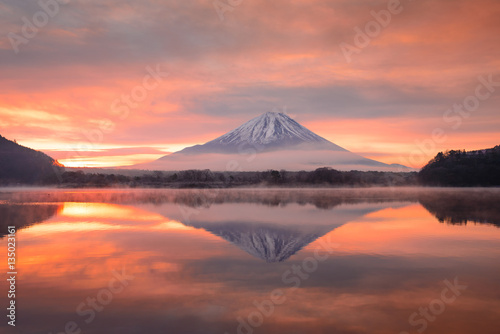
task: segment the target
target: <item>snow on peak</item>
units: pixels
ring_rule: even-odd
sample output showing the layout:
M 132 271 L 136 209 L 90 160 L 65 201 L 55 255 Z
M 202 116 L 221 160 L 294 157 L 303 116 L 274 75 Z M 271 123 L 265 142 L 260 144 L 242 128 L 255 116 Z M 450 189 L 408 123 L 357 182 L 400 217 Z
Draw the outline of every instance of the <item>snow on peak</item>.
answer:
M 297 143 L 304 142 L 327 143 L 327 140 L 315 134 L 295 121 L 284 113 L 274 112 L 267 112 L 245 123 L 239 127 L 220 137 L 215 139 L 211 143 L 223 144 L 226 145 L 231 144 L 248 143 L 261 144 L 263 145 L 275 143 Z

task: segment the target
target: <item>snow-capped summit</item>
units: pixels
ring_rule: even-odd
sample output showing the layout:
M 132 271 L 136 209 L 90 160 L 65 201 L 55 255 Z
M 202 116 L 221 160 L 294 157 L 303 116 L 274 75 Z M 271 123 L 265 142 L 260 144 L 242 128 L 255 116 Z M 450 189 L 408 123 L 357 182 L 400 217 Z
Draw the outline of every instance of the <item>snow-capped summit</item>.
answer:
M 390 165 L 360 156 L 345 149 L 312 132 L 285 114 L 277 112 L 266 112 L 223 135 L 202 145 L 195 145 L 165 156 L 153 162 L 134 166 L 134 168 L 160 170 L 208 169 L 215 171 L 254 171 L 274 169 L 278 170 L 283 169 L 294 171 L 301 170 L 314 170 L 320 167 L 329 167 L 341 170 L 400 170 L 403 166 Z
M 328 141 L 304 127 L 285 114 L 276 112 L 267 112 L 245 123 L 239 127 L 220 137 L 210 142 L 226 145 L 229 144 L 238 144 L 244 142 L 259 144 L 263 145 L 280 142 L 288 143 L 311 142 L 326 143 Z
M 298 145 L 331 150 L 345 151 L 345 150 L 313 132 L 301 125 L 284 113 L 276 112 L 267 112 L 257 117 L 252 119 L 235 129 L 217 138 L 202 145 L 198 145 L 184 149 L 180 152 L 189 154 L 208 153 L 237 153 L 247 148 L 251 147 L 261 151 L 265 151 L 281 149 L 287 149 Z

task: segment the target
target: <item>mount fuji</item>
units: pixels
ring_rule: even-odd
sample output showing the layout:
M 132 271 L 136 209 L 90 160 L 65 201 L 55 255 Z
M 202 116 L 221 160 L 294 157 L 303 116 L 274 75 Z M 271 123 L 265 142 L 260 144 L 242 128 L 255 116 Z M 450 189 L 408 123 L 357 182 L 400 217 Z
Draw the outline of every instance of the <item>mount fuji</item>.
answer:
M 364 170 L 397 171 L 408 170 L 408 168 L 400 165 L 390 165 L 362 157 L 343 148 L 314 133 L 283 113 L 271 112 L 266 112 L 231 131 L 217 138 L 202 145 L 195 145 L 163 157 L 153 162 L 134 166 L 134 168 L 160 170 L 210 169 L 214 171 L 254 171 L 274 169 L 297 170 L 312 170 L 322 167 L 329 167 L 341 170 Z
M 218 224 L 206 224 L 205 226 L 199 227 L 231 243 L 251 255 L 271 263 L 284 261 L 311 243 L 335 229 L 338 226 L 328 227 L 328 226 L 309 228 L 306 232 L 304 228 L 293 228 L 268 224 L 255 224 L 236 222 L 230 222 Z
M 239 127 L 217 138 L 202 145 L 196 145 L 185 149 L 179 152 L 188 154 L 207 153 L 242 153 L 245 149 L 252 148 L 260 152 L 271 151 L 293 148 L 304 148 L 327 149 L 341 151 L 348 151 L 332 143 L 309 130 L 285 114 L 273 112 L 267 112 L 245 123 Z

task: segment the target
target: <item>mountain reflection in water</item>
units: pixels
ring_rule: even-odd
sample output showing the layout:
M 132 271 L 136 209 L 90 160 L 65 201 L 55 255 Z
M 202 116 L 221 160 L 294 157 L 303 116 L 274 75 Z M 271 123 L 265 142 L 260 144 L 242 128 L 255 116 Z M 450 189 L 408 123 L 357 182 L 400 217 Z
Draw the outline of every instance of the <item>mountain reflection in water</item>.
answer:
M 245 319 L 256 310 L 255 302 L 266 300 L 275 288 L 286 292 L 286 300 L 254 333 L 383 333 L 418 332 L 408 321 L 409 316 L 440 296 L 444 279 L 453 280 L 456 276 L 469 287 L 435 321 L 429 322 L 425 333 L 497 333 L 500 310 L 499 284 L 500 236 L 498 207 L 500 191 L 493 189 L 409 189 L 204 190 L 78 190 L 0 191 L 1 226 L 17 225 L 19 278 L 18 301 L 20 317 L 16 329 L 28 333 L 60 333 L 67 321 L 75 321 L 85 333 L 238 333 L 238 318 Z M 105 287 L 115 271 L 123 269 L 135 277 L 126 289 L 113 297 L 113 301 L 88 324 L 75 312 L 78 305 Z M 321 243 L 330 245 L 335 251 L 303 280 L 297 289 L 283 281 L 283 274 L 312 256 Z M 10 333 L 3 323 L 0 329 Z M 6 240 L 1 238 L 2 247 L 6 247 Z

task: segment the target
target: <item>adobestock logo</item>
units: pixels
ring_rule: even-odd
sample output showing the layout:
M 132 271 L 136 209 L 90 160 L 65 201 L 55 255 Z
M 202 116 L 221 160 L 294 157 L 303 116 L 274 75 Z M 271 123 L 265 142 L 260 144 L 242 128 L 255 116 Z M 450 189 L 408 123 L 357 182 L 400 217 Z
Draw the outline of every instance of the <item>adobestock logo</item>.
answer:
M 423 333 L 428 328 L 429 322 L 434 322 L 437 318 L 440 315 L 445 311 L 447 306 L 455 302 L 456 300 L 468 286 L 463 284 L 459 284 L 458 277 L 455 277 L 453 283 L 446 279 L 443 281 L 445 288 L 440 292 L 440 297 L 432 300 L 428 305 L 428 307 L 420 307 L 417 312 L 412 313 L 408 319 L 410 326 L 417 327 L 416 331 L 419 333 Z M 411 334 L 407 331 L 403 331 L 398 334 Z
M 244 0 L 227 0 L 227 3 L 223 1 L 219 0 L 215 0 L 213 3 L 216 12 L 219 17 L 220 21 L 224 21 L 226 19 L 225 18 L 224 14 L 229 11 L 230 12 L 234 11 L 234 9 L 242 4 Z
M 60 11 L 60 5 L 64 5 L 70 3 L 71 0 L 41 0 L 37 2 L 41 9 L 32 15 L 31 20 L 25 16 L 20 19 L 23 23 L 20 33 L 10 32 L 7 35 L 13 50 L 17 55 L 20 51 L 19 46 L 27 43 L 38 35 L 39 31 L 49 23 L 50 19 L 55 17 Z
M 339 46 L 348 64 L 352 62 L 352 56 L 355 54 L 360 54 L 362 50 L 370 45 L 373 39 L 377 38 L 385 28 L 387 28 L 392 21 L 393 16 L 401 14 L 404 8 L 400 0 L 388 0 L 386 8 L 379 11 L 378 12 L 373 10 L 370 13 L 373 18 L 373 20 L 368 21 L 362 28 L 358 26 L 354 27 L 355 34 L 353 38 L 353 45 L 345 42 L 340 43 Z
M 300 264 L 294 264 L 282 274 L 282 282 L 286 290 L 278 288 L 273 290 L 269 293 L 268 297 L 263 300 L 254 300 L 252 304 L 256 308 L 245 317 L 238 316 L 236 320 L 238 324 L 236 328 L 236 334 L 254 334 L 258 328 L 264 324 L 266 319 L 270 318 L 274 313 L 278 306 L 284 304 L 287 300 L 287 291 L 289 295 L 301 287 L 302 283 L 311 277 L 312 274 L 318 270 L 320 264 L 326 261 L 335 251 L 340 245 L 332 242 L 328 236 L 318 240 L 318 246 L 314 251 L 313 256 L 306 257 Z M 227 331 L 223 334 L 229 334 Z
M 430 155 L 436 154 L 440 144 L 446 142 L 448 138 L 447 132 L 452 130 L 455 131 L 461 127 L 465 120 L 472 116 L 478 111 L 482 104 L 496 94 L 500 85 L 500 81 L 494 77 L 492 73 L 486 76 L 482 75 L 477 78 L 478 82 L 472 94 L 466 96 L 458 102 L 453 104 L 450 108 L 446 109 L 442 115 L 442 122 L 452 129 L 451 130 L 443 127 L 437 127 L 433 129 L 427 138 L 414 141 L 416 148 L 409 154 L 407 158 L 401 157 L 400 161 L 402 165 L 412 166 L 416 166 L 424 164 L 428 161 Z
M 76 307 L 76 314 L 80 317 L 87 317 L 80 324 L 76 321 L 69 321 L 65 323 L 64 330 L 54 334 L 80 334 L 84 332 L 84 325 L 88 325 L 94 321 L 96 317 L 96 312 L 102 312 L 105 308 L 108 305 L 113 301 L 116 295 L 122 293 L 126 287 L 128 287 L 135 277 L 126 273 L 124 268 L 122 268 L 121 272 L 114 270 L 112 271 L 113 277 L 108 282 L 107 286 L 102 288 L 96 293 L 95 297 L 89 296 Z M 53 332 L 49 332 L 48 334 L 53 334 Z
M 129 115 L 131 109 L 137 108 L 141 102 L 142 102 L 148 97 L 149 93 L 159 87 L 165 78 L 169 76 L 169 72 L 163 71 L 162 64 L 157 64 L 155 70 L 150 66 L 145 67 L 147 74 L 143 76 L 141 83 L 133 87 L 128 94 L 123 94 L 112 102 L 110 107 L 111 113 L 117 116 L 122 120 L 126 119 Z

